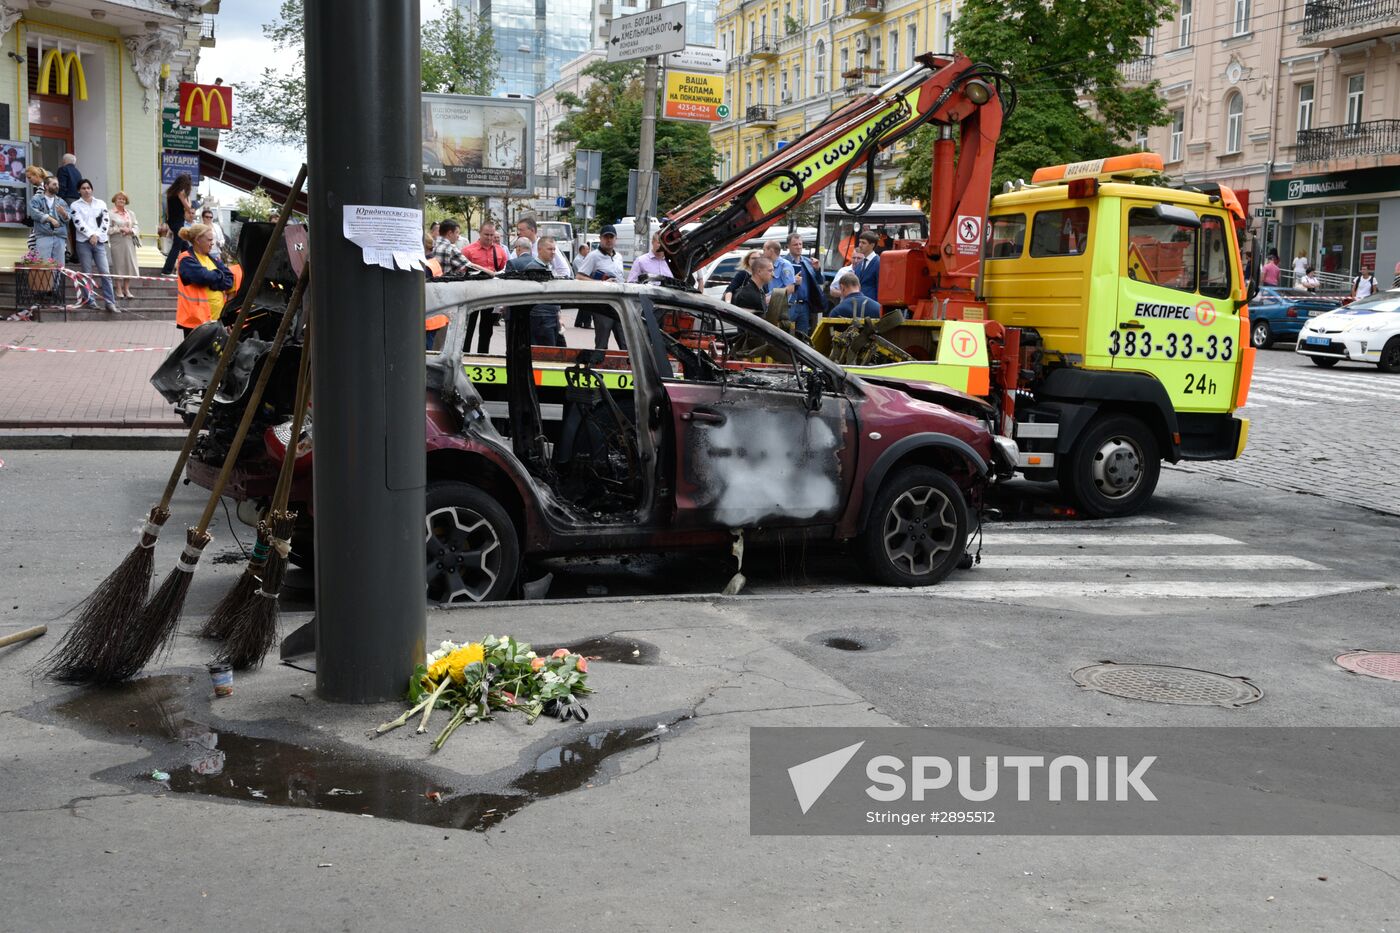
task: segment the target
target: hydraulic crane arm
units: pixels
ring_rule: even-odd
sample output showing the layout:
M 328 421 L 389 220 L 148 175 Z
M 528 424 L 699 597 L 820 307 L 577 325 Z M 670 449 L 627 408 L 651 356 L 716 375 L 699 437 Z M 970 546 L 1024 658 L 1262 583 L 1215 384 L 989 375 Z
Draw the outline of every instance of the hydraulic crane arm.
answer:
M 929 121 L 947 127 L 961 122 L 967 165 L 960 165 L 956 179 L 935 177 L 933 189 L 946 188 L 948 203 L 961 204 L 966 185 L 981 179 L 981 216 L 985 215 L 991 164 L 1003 114 L 1014 107 L 1014 93 L 1005 77 L 987 65 L 973 63 L 963 55 L 941 56 L 923 54 L 915 65 L 873 92 L 853 100 L 798 139 L 709 192 L 673 210 L 661 232 L 662 246 L 675 276 L 683 280 L 710 259 L 736 247 L 836 181 L 838 200 L 845 209 L 844 184 L 849 173 L 863 164 L 872 175 L 874 155 Z M 873 201 L 874 185 L 867 180 L 865 198 L 852 212 L 859 213 Z M 683 234 L 681 226 L 696 222 L 701 226 Z M 968 148 L 969 131 L 978 142 Z

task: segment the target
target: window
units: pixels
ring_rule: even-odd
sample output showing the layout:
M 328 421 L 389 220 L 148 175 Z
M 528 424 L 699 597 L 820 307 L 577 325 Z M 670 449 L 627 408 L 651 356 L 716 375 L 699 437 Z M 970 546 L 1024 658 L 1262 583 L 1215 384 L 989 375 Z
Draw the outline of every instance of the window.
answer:
M 814 79 L 815 93 L 819 95 L 825 93 L 826 63 L 826 45 L 820 38 L 816 43 L 815 52 Z
M 784 70 L 782 73 L 782 79 L 781 83 L 783 99 L 787 99 L 790 97 L 789 76 L 788 71 Z
M 752 83 L 751 81 L 746 84 L 745 97 L 743 103 L 745 107 L 755 103 Z
M 986 254 L 988 259 L 1019 258 L 1023 252 L 1026 228 L 1026 218 L 1024 214 L 995 216 L 990 219 L 988 248 Z
M 1350 75 L 1347 82 L 1346 115 L 1346 123 L 1350 128 L 1355 128 L 1363 121 L 1365 86 L 1365 73 Z
M 1233 33 L 1236 37 L 1250 32 L 1251 0 L 1234 0 Z
M 1149 33 L 1141 40 L 1141 51 L 1143 56 L 1149 58 L 1155 55 L 1155 33 Z
M 1201 253 L 1199 259 L 1200 276 L 1199 291 L 1204 296 L 1221 299 L 1231 297 L 1229 244 L 1223 220 L 1219 215 L 1203 215 L 1200 233 L 1200 243 Z
M 1139 128 L 1135 138 L 1135 144 L 1138 150 L 1143 151 L 1147 151 L 1148 147 L 1148 134 L 1146 128 Z
M 766 38 L 767 34 L 767 16 L 766 12 L 760 15 L 760 21 L 759 38 L 762 39 Z
M 1036 214 L 1032 228 L 1030 256 L 1035 257 L 1074 256 L 1084 254 L 1087 245 L 1089 218 L 1089 210 L 1086 206 L 1067 209 L 1043 211 Z
M 944 12 L 939 15 L 939 51 L 943 54 L 950 54 L 953 49 L 952 27 L 954 18 L 952 12 Z
M 1177 48 L 1186 48 L 1190 46 L 1192 41 L 1192 30 L 1193 0 L 1180 0 L 1179 8 Z
M 820 20 L 824 21 L 830 18 L 831 14 L 831 5 L 830 0 L 821 0 L 820 7 Z
M 888 35 L 888 43 L 889 57 L 888 70 L 892 73 L 898 71 L 898 30 L 891 30 Z
M 1311 129 L 1313 121 L 1314 90 L 1314 83 L 1299 84 L 1298 93 L 1297 120 L 1297 130 L 1301 131 Z
M 918 35 L 917 24 L 911 24 L 906 27 L 906 38 L 908 53 L 907 57 L 910 67 L 914 64 L 916 57 L 920 54 L 920 50 L 918 42 Z
M 878 70 L 883 70 L 881 37 L 876 36 L 872 39 L 870 65 Z
M 1232 93 L 1227 99 L 1226 142 L 1226 154 L 1232 154 L 1241 152 L 1242 142 L 1243 102 L 1242 94 Z
M 773 103 L 778 103 L 777 90 L 777 80 L 776 76 L 770 76 L 769 81 L 769 101 Z
M 1175 162 L 1181 161 L 1183 154 L 1184 128 L 1184 109 L 1179 109 L 1171 112 L 1171 124 L 1169 154 L 1169 162 Z
M 1149 208 L 1132 208 L 1129 212 L 1129 221 L 1127 278 L 1193 293 L 1196 289 L 1196 230 L 1160 219 Z
M 842 46 L 840 53 L 840 71 L 843 76 L 850 70 L 849 63 L 849 46 Z

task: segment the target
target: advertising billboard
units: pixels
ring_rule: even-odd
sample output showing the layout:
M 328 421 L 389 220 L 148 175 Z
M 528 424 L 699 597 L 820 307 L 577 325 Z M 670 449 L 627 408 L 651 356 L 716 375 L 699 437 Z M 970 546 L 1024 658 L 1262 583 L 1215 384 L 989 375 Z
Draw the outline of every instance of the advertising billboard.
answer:
M 462 95 L 424 94 L 422 102 L 424 191 L 429 194 L 497 196 L 531 191 L 533 172 L 535 103 L 533 99 L 500 98 Z
M 728 109 L 724 102 L 724 91 L 725 79 L 723 75 L 686 72 L 668 69 L 665 73 L 665 90 L 663 118 L 668 120 L 712 123 L 719 122 L 728 116 Z

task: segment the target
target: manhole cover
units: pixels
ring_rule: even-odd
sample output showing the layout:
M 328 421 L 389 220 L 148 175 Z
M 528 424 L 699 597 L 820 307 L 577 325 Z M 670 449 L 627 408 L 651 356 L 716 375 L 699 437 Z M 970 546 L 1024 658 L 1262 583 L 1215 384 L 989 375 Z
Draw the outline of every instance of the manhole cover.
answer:
M 1400 681 L 1400 652 L 1353 651 L 1335 657 L 1335 663 L 1348 671 L 1387 680 Z
M 1184 705 L 1213 705 L 1227 707 L 1238 707 L 1258 701 L 1263 695 L 1262 690 L 1244 678 L 1228 676 L 1212 672 L 1165 665 L 1101 663 L 1075 670 L 1072 677 L 1080 686 L 1110 695 L 1153 702 Z

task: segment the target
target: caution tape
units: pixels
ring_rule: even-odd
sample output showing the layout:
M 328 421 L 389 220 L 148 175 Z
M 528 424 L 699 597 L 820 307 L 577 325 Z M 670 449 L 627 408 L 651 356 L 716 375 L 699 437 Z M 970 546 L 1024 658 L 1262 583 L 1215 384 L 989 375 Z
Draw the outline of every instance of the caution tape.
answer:
M 0 349 L 11 351 L 70 354 L 85 353 L 125 353 L 169 351 L 174 348 L 170 346 L 121 348 L 76 349 L 35 347 L 10 344 L 0 345 Z
M 95 272 L 90 273 L 74 270 L 67 267 L 62 267 L 57 270 L 69 278 L 87 280 L 101 278 L 124 279 L 161 282 L 172 285 L 176 284 L 177 278 L 174 274 L 170 275 L 151 276 L 133 275 L 123 275 L 112 273 L 107 274 Z

